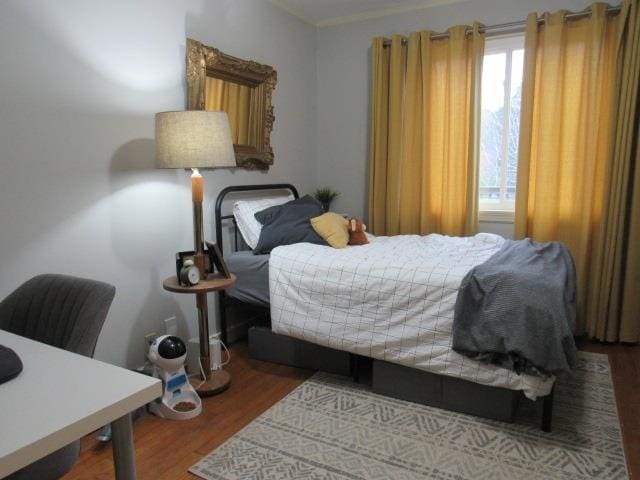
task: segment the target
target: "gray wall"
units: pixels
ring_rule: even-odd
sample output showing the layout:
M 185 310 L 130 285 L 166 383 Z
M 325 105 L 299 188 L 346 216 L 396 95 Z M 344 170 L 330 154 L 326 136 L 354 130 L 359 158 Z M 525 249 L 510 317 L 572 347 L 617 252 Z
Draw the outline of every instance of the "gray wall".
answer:
M 162 319 L 177 314 L 181 335 L 196 335 L 194 298 L 163 292 L 160 282 L 174 271 L 173 252 L 192 248 L 192 224 L 188 173 L 182 171 L 154 170 L 154 112 L 184 109 L 186 92 L 184 71 L 185 39 L 189 36 L 236 56 L 253 59 L 276 67 L 279 76 L 274 98 L 276 122 L 272 139 L 276 160 L 269 174 L 241 171 L 205 172 L 206 237 L 211 238 L 211 218 L 214 198 L 225 185 L 290 181 L 306 191 L 315 186 L 315 58 L 316 30 L 263 0 L 57 0 L 3 0 L 0 4 L 0 299 L 29 277 L 42 272 L 59 272 L 105 280 L 117 286 L 117 294 L 97 347 L 96 357 L 117 364 L 137 365 L 143 360 L 143 334 L 152 331 L 162 332 Z
M 426 9 L 319 29 L 317 52 L 318 88 L 317 92 L 318 116 L 318 164 L 317 179 L 319 185 L 330 185 L 343 193 L 334 204 L 337 211 L 366 217 L 367 173 L 370 79 L 370 47 L 372 39 L 377 36 L 389 36 L 395 33 L 405 34 L 426 29 L 441 31 L 458 24 L 471 24 L 475 19 L 487 25 L 523 20 L 530 11 L 554 11 L 562 8 L 580 10 L 592 2 L 588 0 L 471 0 Z M 482 230 L 511 236 L 511 224 L 480 223 Z

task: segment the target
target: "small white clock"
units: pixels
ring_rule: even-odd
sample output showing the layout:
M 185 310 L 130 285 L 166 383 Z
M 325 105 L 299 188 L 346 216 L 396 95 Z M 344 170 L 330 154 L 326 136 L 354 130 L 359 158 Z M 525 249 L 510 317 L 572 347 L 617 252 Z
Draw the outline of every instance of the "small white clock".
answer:
M 179 280 L 183 285 L 190 286 L 197 285 L 201 279 L 201 275 L 200 271 L 197 267 L 192 260 L 185 260 L 184 264 L 180 270 L 180 276 Z

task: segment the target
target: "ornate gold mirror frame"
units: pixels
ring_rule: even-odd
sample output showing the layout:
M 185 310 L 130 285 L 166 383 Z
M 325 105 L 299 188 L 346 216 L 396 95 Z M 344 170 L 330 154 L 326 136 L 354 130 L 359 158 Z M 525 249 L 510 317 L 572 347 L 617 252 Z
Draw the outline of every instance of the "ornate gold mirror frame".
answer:
M 249 144 L 234 144 L 237 166 L 251 170 L 268 170 L 274 159 L 270 138 L 274 122 L 272 96 L 277 80 L 277 73 L 272 67 L 252 61 L 244 60 L 225 54 L 218 50 L 191 39 L 187 39 L 187 62 L 188 110 L 205 110 L 207 103 L 206 95 L 207 77 L 218 79 L 233 84 L 249 87 L 250 95 L 247 130 L 251 132 Z

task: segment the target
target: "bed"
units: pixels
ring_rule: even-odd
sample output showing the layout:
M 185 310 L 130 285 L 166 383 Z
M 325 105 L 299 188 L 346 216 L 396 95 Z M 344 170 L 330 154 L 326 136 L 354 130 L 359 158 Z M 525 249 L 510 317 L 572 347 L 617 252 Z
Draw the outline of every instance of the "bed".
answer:
M 276 248 L 268 255 L 258 255 L 239 249 L 238 235 L 234 227 L 235 248 L 222 249 L 229 267 L 238 277 L 238 284 L 221 298 L 219 316 L 224 339 L 226 332 L 226 308 L 233 302 L 248 303 L 270 311 L 270 324 L 249 330 L 250 355 L 258 359 L 350 375 L 357 380 L 366 377 L 375 392 L 408 400 L 500 420 L 511 421 L 518 403 L 524 397 L 531 400 L 542 399 L 542 429 L 550 430 L 554 378 L 521 374 L 462 356 L 451 349 L 451 330 L 453 319 L 453 306 L 461 280 L 471 267 L 482 263 L 499 249 L 504 240 L 497 235 L 481 234 L 474 237 L 456 238 L 433 235 L 422 237 L 414 235 L 371 238 L 371 243 L 365 247 L 338 249 L 305 243 Z M 216 203 L 216 240 L 221 246 L 224 221 L 235 223 L 234 215 L 221 213 L 226 195 L 241 192 L 285 189 L 298 199 L 296 188 L 287 184 L 229 187 L 221 192 Z

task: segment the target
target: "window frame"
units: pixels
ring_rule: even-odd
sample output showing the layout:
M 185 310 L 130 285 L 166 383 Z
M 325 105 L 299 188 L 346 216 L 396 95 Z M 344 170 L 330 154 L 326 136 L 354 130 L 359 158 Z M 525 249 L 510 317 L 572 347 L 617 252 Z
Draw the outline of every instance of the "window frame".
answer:
M 508 157 L 509 128 L 511 112 L 512 51 L 524 49 L 525 38 L 524 31 L 519 33 L 494 36 L 486 39 L 484 56 L 500 53 L 506 53 L 504 92 L 504 107 L 502 144 L 500 188 L 506 190 Z M 515 201 L 486 202 L 478 198 L 479 220 L 487 222 L 510 223 L 514 221 L 515 209 Z M 478 190 L 478 197 L 481 195 Z

